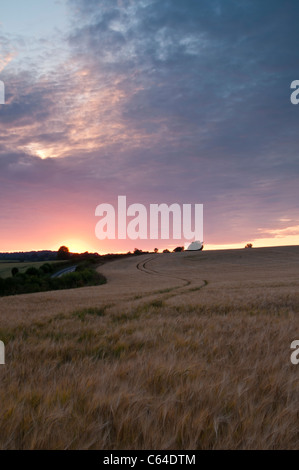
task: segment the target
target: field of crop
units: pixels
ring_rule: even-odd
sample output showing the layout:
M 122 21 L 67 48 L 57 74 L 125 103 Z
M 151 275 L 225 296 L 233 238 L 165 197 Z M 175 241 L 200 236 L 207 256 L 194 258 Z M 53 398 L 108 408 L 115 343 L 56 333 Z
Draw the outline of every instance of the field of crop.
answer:
M 44 264 L 45 264 L 45 261 L 39 262 L 32 262 L 4 261 L 0 261 L 0 277 L 4 279 L 12 276 L 12 268 L 16 267 L 19 271 L 21 273 L 25 273 L 26 270 L 30 267 L 34 267 L 38 269 L 40 267 Z M 48 264 L 57 264 L 57 265 L 63 261 L 47 261 Z
M 107 285 L 0 298 L 0 338 L 6 345 L 6 364 L 0 366 L 0 449 L 299 449 L 299 367 L 290 362 L 290 343 L 299 336 L 299 247 L 284 247 L 239 250 L 191 252 L 137 256 L 107 263 L 99 269 L 108 279 Z

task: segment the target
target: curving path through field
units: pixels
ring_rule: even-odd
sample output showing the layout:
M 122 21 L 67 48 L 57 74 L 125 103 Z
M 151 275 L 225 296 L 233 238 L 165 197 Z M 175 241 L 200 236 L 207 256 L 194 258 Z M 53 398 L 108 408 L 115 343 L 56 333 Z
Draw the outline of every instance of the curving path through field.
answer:
M 186 277 L 181 277 L 172 275 L 168 272 L 164 272 L 158 271 L 149 266 L 149 264 L 157 259 L 157 254 L 148 258 L 144 259 L 138 263 L 136 265 L 137 270 L 141 271 L 147 274 L 154 276 L 161 276 L 165 278 L 170 279 L 178 280 L 183 282 L 183 286 L 177 286 L 167 289 L 167 292 L 173 291 L 177 291 L 177 294 L 172 293 L 171 296 L 177 295 L 187 291 L 185 288 L 191 285 L 194 280 L 186 279 Z M 203 280 L 199 285 L 197 285 L 196 289 L 199 290 L 207 285 L 207 281 Z M 171 255 L 174 256 L 176 255 Z
M 4 297 L 0 298 L 0 320 L 1 328 L 11 324 L 13 317 L 18 324 L 29 323 L 35 318 L 41 319 L 81 309 L 97 306 L 117 305 L 119 309 L 135 307 L 137 301 L 150 300 L 155 297 L 170 302 L 174 298 L 174 304 L 212 302 L 213 298 L 229 304 L 233 298 L 234 304 L 254 301 L 259 295 L 264 303 L 265 292 L 271 292 L 271 296 L 279 296 L 283 299 L 291 292 L 298 290 L 299 247 L 289 247 L 259 248 L 251 250 L 224 250 L 205 252 L 162 254 L 147 254 L 121 259 L 99 266 L 98 270 L 106 276 L 108 281 L 105 285 Z M 208 284 L 207 289 L 201 290 Z

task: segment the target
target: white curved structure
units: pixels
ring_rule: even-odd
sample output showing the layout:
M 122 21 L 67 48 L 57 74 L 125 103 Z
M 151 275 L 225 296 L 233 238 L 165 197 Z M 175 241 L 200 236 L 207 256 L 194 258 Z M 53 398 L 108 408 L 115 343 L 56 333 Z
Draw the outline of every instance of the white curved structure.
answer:
M 197 251 L 202 250 L 203 247 L 203 243 L 199 241 L 195 241 L 191 243 L 186 250 L 187 251 Z

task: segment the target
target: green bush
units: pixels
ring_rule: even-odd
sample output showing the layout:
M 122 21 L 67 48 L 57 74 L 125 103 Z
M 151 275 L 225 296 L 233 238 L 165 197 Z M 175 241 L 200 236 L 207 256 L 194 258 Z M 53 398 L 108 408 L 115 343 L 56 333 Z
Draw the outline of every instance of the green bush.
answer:
M 43 264 L 40 268 L 39 268 L 41 272 L 45 274 L 48 273 L 53 273 L 54 269 L 53 266 L 48 263 Z
M 11 271 L 13 277 L 17 275 L 19 273 L 19 269 L 17 267 L 13 267 Z
M 13 277 L 5 279 L 0 278 L 0 296 L 14 295 L 17 294 L 38 292 L 74 288 L 102 284 L 106 282 L 106 278 L 90 267 L 88 268 L 84 262 L 83 264 L 83 268 L 71 273 L 66 274 L 60 277 L 52 278 L 51 273 L 53 270 L 52 266 L 46 263 L 39 270 L 33 267 L 28 268 L 25 273 L 18 273 Z
M 25 274 L 31 276 L 38 276 L 39 274 L 39 270 L 37 268 L 33 267 L 29 267 L 26 271 Z

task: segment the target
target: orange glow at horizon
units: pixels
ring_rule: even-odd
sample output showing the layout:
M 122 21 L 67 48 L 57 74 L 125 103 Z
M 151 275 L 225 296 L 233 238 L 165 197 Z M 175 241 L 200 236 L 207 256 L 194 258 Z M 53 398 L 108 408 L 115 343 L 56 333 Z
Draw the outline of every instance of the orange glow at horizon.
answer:
M 89 252 L 93 252 L 97 251 L 92 247 L 91 248 L 90 244 L 85 242 L 81 239 L 65 239 L 51 247 L 51 250 L 56 251 L 58 250 L 60 246 L 64 246 L 68 247 L 70 252 L 75 253 L 83 253 L 87 251 Z
M 85 242 L 83 238 L 79 239 L 66 238 L 60 240 L 58 243 L 54 242 L 41 244 L 41 242 L 34 242 L 30 239 L 30 244 L 26 244 L 21 247 L 17 247 L 15 246 L 10 249 L 4 247 L 1 251 L 6 252 L 37 251 L 45 250 L 58 251 L 60 246 L 67 246 L 72 253 L 83 253 L 87 251 L 90 253 L 98 253 L 102 255 L 109 253 L 126 253 L 129 251 L 133 252 L 136 245 L 144 251 L 154 251 L 154 245 L 158 247 L 160 254 L 165 249 L 171 251 L 177 246 L 182 246 L 182 243 L 168 245 L 159 243 L 154 244 L 149 240 L 149 246 L 145 247 L 140 247 L 137 240 L 129 246 L 125 247 L 122 239 L 118 242 L 122 244 L 110 249 L 108 244 L 101 249 L 91 242 Z M 283 239 L 275 238 L 250 240 L 246 242 L 226 244 L 204 244 L 204 251 L 226 250 L 235 249 L 243 249 L 248 242 L 252 243 L 254 248 L 286 246 L 290 246 L 299 245 L 299 236 L 294 236 Z M 166 243 L 166 240 L 161 241 Z
M 252 243 L 254 247 L 267 247 L 284 246 L 288 246 L 299 245 L 299 235 L 289 235 L 291 236 L 281 237 L 263 238 L 250 240 L 239 243 L 229 244 L 205 244 L 203 249 L 212 250 L 237 249 L 244 248 L 247 243 Z
M 100 254 L 113 253 L 122 253 L 133 252 L 134 248 L 136 247 L 145 251 L 153 251 L 156 246 L 160 253 L 165 249 L 173 250 L 177 246 L 181 246 L 185 244 L 183 240 L 131 240 L 128 238 L 125 240 L 98 240 L 95 236 L 94 230 L 95 222 L 92 217 L 86 214 L 82 207 L 77 207 L 75 212 L 66 214 L 62 212 L 60 216 L 46 217 L 40 220 L 33 233 L 32 230 L 32 224 L 34 221 L 34 215 L 31 219 L 27 214 L 27 225 L 23 226 L 22 239 L 20 236 L 17 223 L 13 227 L 2 234 L 0 252 L 34 251 L 47 250 L 57 251 L 61 245 L 67 246 L 71 252 L 83 253 L 87 251 L 91 253 L 96 252 Z M 244 248 L 247 243 L 253 243 L 253 248 L 258 247 L 285 246 L 299 245 L 299 226 L 295 225 L 294 226 L 282 229 L 262 230 L 268 235 L 274 233 L 272 237 L 245 239 L 243 241 L 226 243 L 204 242 L 204 250 L 215 250 L 238 249 Z M 53 214 L 53 207 L 48 207 L 49 213 Z

